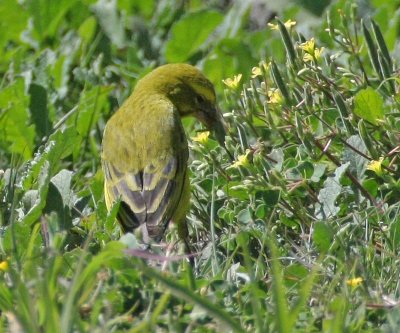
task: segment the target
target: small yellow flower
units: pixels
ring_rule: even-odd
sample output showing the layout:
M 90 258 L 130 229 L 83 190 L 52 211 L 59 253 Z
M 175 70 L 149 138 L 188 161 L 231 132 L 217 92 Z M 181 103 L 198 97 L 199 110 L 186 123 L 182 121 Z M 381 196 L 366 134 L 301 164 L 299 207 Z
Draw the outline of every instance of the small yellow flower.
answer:
M 382 163 L 384 159 L 384 157 L 380 157 L 378 161 L 374 160 L 369 163 L 366 168 L 369 170 L 373 171 L 379 176 L 383 174 L 382 165 Z
M 292 21 L 290 18 L 289 20 L 287 20 L 284 24 L 287 29 L 289 29 L 297 24 L 297 22 L 296 21 Z
M 210 133 L 209 131 L 200 132 L 200 133 L 194 137 L 192 137 L 192 141 L 194 141 L 204 145 L 205 144 L 209 141 L 208 140 Z
M 278 89 L 271 89 L 268 91 L 268 95 L 269 99 L 268 103 L 275 104 L 282 104 L 283 100 L 283 99 L 282 95 Z
M 235 75 L 233 79 L 232 78 L 228 78 L 224 80 L 222 80 L 225 85 L 232 89 L 236 89 L 237 88 L 242 77 L 242 74 L 237 74 L 239 75 Z
M 258 76 L 262 76 L 263 72 L 262 74 L 262 71 L 260 67 L 253 67 L 252 69 L 252 73 L 251 77 L 254 78 Z
M 360 277 L 358 277 L 356 278 L 350 279 L 346 281 L 346 284 L 354 288 L 360 286 L 363 281 L 364 280 Z
M 316 48 L 314 54 L 315 59 L 318 60 L 320 59 L 322 54 L 324 50 L 324 47 L 320 47 L 322 48 Z
M 3 261 L 1 262 L 0 263 L 0 271 L 8 271 L 9 267 L 9 265 L 8 261 Z
M 307 53 L 312 55 L 314 54 L 315 46 L 315 40 L 316 39 L 312 38 L 310 40 L 303 43 L 298 46 Z
M 290 19 L 288 20 L 284 23 L 284 25 L 286 28 L 287 29 L 292 29 L 290 28 L 294 26 L 298 23 L 295 21 L 293 21 Z M 268 23 L 268 25 L 271 29 L 272 30 L 279 30 L 279 28 L 277 24 Z
M 252 73 L 251 77 L 254 78 L 258 76 L 262 76 L 263 74 L 263 68 L 265 72 L 266 71 L 267 71 L 270 65 L 270 63 L 267 64 L 266 62 L 262 61 L 259 65 L 258 67 L 253 67 L 252 69 Z
M 303 60 L 306 62 L 310 62 L 314 60 L 319 60 L 321 58 L 321 54 L 322 54 L 324 50 L 323 46 L 322 48 L 315 48 L 314 53 L 314 54 L 305 53 L 303 57 Z
M 323 47 L 319 48 L 315 48 L 315 40 L 316 39 L 312 38 L 304 43 L 303 43 L 299 45 L 299 49 L 300 47 L 305 53 L 302 59 L 306 62 L 315 61 L 320 59 L 324 49 Z
M 250 165 L 249 162 L 249 158 L 248 158 L 251 151 L 248 149 L 247 149 L 245 154 L 237 156 L 237 161 L 236 161 L 229 167 L 227 168 L 237 168 L 240 166 L 246 167 Z

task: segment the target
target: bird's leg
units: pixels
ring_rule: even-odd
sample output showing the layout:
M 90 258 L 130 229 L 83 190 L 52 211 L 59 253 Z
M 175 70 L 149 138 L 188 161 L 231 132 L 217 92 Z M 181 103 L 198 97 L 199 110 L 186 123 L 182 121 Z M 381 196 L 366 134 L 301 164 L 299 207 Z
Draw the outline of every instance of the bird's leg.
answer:
M 193 269 L 195 263 L 193 255 L 194 255 L 194 252 L 193 252 L 189 242 L 189 233 L 186 218 L 178 228 L 178 234 L 179 238 L 183 241 L 184 245 L 184 251 L 187 256 L 188 254 L 188 258 L 190 263 Z

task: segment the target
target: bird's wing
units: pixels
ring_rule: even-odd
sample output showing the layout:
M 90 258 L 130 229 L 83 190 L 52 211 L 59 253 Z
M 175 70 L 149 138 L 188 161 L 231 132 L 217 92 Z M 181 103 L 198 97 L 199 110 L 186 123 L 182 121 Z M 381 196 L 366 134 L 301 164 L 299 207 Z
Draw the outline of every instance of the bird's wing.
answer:
M 149 237 L 157 241 L 161 239 L 169 222 L 178 206 L 182 194 L 184 182 L 186 174 L 186 164 L 188 156 L 187 146 L 183 145 L 187 149 L 181 149 L 167 159 L 162 161 L 155 161 L 155 163 L 147 165 L 144 169 L 137 172 L 129 172 L 121 173 L 111 161 L 103 161 L 103 167 L 105 174 L 106 199 L 109 205 L 120 198 L 121 204 L 118 214 L 118 219 L 124 232 L 132 231 L 134 229 L 145 223 L 147 231 Z

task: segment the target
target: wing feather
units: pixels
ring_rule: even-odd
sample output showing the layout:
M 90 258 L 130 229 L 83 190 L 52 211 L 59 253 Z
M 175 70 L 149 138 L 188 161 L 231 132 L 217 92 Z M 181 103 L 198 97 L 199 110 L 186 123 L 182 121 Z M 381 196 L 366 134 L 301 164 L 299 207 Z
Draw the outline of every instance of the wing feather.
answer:
M 187 147 L 184 143 L 183 148 L 177 151 L 175 155 L 164 161 L 156 161 L 138 172 L 120 172 L 111 161 L 103 161 L 103 167 L 105 171 L 105 183 L 106 191 L 110 197 L 110 205 L 117 200 L 121 200 L 120 210 L 118 214 L 118 219 L 124 232 L 132 231 L 141 225 L 145 224 L 147 228 L 147 232 L 149 237 L 157 241 L 161 239 L 177 207 L 182 194 L 184 182 L 186 175 L 186 166 L 188 155 Z M 160 165 L 156 168 L 154 165 Z

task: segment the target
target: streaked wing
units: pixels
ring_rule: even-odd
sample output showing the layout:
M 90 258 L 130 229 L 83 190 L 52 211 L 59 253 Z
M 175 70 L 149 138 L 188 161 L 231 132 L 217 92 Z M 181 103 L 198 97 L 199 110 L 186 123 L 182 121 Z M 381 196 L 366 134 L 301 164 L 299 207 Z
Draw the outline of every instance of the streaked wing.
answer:
M 152 164 L 145 167 L 143 171 L 135 172 L 121 173 L 110 161 L 103 161 L 103 168 L 105 172 L 105 185 L 108 196 L 109 205 L 120 198 L 121 204 L 118 215 L 118 219 L 124 232 L 129 232 L 145 223 L 149 237 L 157 241 L 161 239 L 170 220 L 177 207 L 182 193 L 186 170 L 187 150 L 181 150 L 176 156 L 172 156 L 162 164 L 159 160 L 156 167 Z

